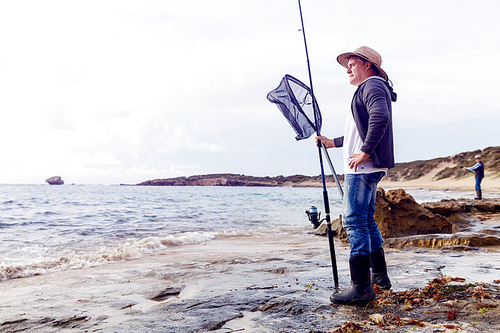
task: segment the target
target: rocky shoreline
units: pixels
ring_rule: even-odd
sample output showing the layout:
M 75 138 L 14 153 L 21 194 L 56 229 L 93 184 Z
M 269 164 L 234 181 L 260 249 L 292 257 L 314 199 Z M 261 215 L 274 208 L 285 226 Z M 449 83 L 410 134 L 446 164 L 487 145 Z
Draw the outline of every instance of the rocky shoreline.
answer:
M 499 321 L 500 285 L 463 283 L 463 278 L 440 277 L 429 281 L 426 287 L 398 292 L 390 291 L 382 292 L 377 290 L 377 299 L 369 303 L 346 306 L 324 303 L 332 291 L 322 283 L 293 288 L 276 284 L 266 284 L 250 286 L 242 290 L 235 290 L 222 295 L 174 303 L 156 311 L 154 318 L 165 317 L 170 320 L 157 320 L 148 327 L 149 332 L 250 332 L 283 333 L 288 332 L 307 333 L 418 332 L 498 332 L 500 325 Z M 138 324 L 127 323 L 121 332 L 138 332 L 141 328 Z M 109 333 L 117 330 L 102 330 Z
M 375 219 L 384 238 L 385 246 L 393 248 L 418 247 L 425 248 L 441 248 L 457 250 L 476 250 L 483 247 L 500 245 L 500 215 L 500 199 L 486 199 L 482 200 L 464 199 L 459 200 L 453 199 L 419 204 L 408 194 L 403 189 L 391 190 L 386 192 L 379 187 L 377 193 Z M 332 222 L 332 229 L 342 242 L 348 242 L 347 235 L 342 227 L 340 217 Z M 326 224 L 324 223 L 315 231 L 317 235 L 326 235 Z M 487 220 L 491 222 L 487 224 L 480 223 Z

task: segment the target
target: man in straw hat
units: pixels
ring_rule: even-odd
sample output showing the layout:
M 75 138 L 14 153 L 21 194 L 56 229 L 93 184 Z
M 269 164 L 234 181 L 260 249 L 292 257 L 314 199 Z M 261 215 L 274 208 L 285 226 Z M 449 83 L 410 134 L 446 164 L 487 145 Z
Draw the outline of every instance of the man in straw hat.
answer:
M 324 144 L 326 148 L 343 147 L 344 169 L 344 181 L 343 226 L 348 235 L 350 243 L 350 255 L 349 262 L 351 278 L 351 285 L 345 292 L 332 294 L 331 301 L 335 303 L 348 304 L 375 299 L 375 294 L 371 284 L 376 284 L 383 289 L 391 289 L 391 283 L 388 276 L 383 246 L 383 239 L 374 218 L 377 184 L 390 168 L 395 167 L 393 141 L 392 118 L 392 103 L 396 98 L 386 72 L 381 68 L 382 60 L 380 54 L 368 47 L 362 46 L 353 52 L 343 53 L 337 57 L 337 61 L 346 68 L 350 83 L 358 87 L 351 102 L 351 109 L 346 118 L 344 136 L 332 139 L 322 136 L 315 138 Z
M 481 155 L 475 155 L 476 164 L 474 166 L 470 167 L 462 167 L 464 170 L 474 172 L 475 174 L 475 185 L 476 195 L 477 195 L 475 199 L 477 200 L 481 200 L 482 198 L 481 182 L 484 177 L 484 165 L 482 161 L 481 160 Z

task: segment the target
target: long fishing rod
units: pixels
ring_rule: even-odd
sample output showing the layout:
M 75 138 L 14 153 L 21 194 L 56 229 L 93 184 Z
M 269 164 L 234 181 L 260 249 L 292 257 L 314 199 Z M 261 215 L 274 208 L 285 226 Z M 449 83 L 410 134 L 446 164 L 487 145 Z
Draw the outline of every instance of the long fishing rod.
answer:
M 321 145 L 322 150 L 326 157 L 331 171 L 338 189 L 340 194 L 341 199 L 343 200 L 343 196 L 344 196 L 342 187 L 341 186 L 338 177 L 336 173 L 333 165 L 331 161 L 330 157 L 326 148 L 324 145 Z
M 323 160 L 321 148 L 324 145 L 318 140 L 318 151 L 320 164 L 322 184 L 323 188 L 323 198 L 327 225 L 327 229 L 330 252 L 335 288 L 338 289 L 339 285 L 334 243 L 333 238 L 333 232 L 331 226 L 330 209 L 326 184 L 323 164 Z M 298 0 L 299 9 L 306 55 L 310 86 L 311 95 L 313 103 L 313 109 L 316 132 L 317 136 L 320 136 L 320 130 L 318 121 L 317 116 L 317 112 L 314 94 L 313 91 L 313 87 L 311 71 L 307 45 L 305 32 L 302 12 L 300 0 Z M 336 174 L 333 171 L 333 173 L 336 178 Z M 343 196 L 342 190 L 340 195 Z M 330 166 L 333 168 L 333 165 Z

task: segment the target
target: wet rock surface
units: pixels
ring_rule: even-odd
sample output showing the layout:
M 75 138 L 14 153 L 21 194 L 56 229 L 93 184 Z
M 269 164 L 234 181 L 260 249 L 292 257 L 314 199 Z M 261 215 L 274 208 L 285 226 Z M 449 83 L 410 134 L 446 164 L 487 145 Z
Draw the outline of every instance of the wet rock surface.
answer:
M 458 278 L 441 277 L 431 280 L 426 287 L 395 292 L 391 291 L 382 292 L 375 287 L 377 298 L 369 303 L 347 306 L 330 304 L 325 301 L 334 290 L 321 281 L 317 284 L 297 287 L 285 285 L 264 285 L 238 290 L 233 290 L 225 294 L 193 299 L 185 299 L 181 302 L 166 304 L 138 320 L 121 323 L 119 328 L 105 329 L 96 329 L 99 324 L 87 316 L 64 318 L 45 318 L 35 321 L 25 319 L 0 323 L 0 332 L 15 332 L 35 329 L 41 332 L 62 329 L 79 331 L 122 332 L 184 332 L 188 333 L 201 332 L 280 332 L 315 333 L 338 332 L 443 332 L 457 330 L 464 332 L 498 332 L 500 325 L 499 321 L 500 286 L 488 284 L 467 284 Z
M 422 207 L 429 210 L 435 214 L 439 214 L 443 216 L 449 217 L 455 214 L 460 213 L 500 213 L 500 200 L 496 199 L 483 199 L 481 200 L 465 199 L 458 200 L 454 199 L 445 199 L 440 201 L 434 202 L 430 202 L 422 203 Z
M 23 331 L 54 332 L 59 330 L 81 332 L 184 332 L 188 333 L 203 332 L 280 332 L 315 333 L 338 332 L 444 332 L 448 329 L 466 332 L 498 332 L 500 325 L 498 321 L 500 288 L 498 285 L 485 284 L 465 284 L 462 280 L 442 277 L 431 280 L 425 288 L 417 288 L 398 292 L 390 291 L 382 292 L 375 287 L 377 298 L 369 303 L 346 306 L 330 304 L 327 300 L 330 294 L 336 290 L 327 285 L 332 282 L 324 280 L 314 284 L 306 285 L 296 281 L 286 284 L 266 284 L 230 291 L 225 294 L 192 299 L 184 299 L 180 302 L 168 303 L 147 314 L 136 312 L 136 320 L 122 322 L 119 326 L 109 329 L 99 329 L 99 324 L 105 321 L 107 317 L 74 316 L 69 318 L 48 317 L 35 320 L 24 318 L 14 321 L 0 322 L 0 332 L 19 332 Z
M 441 234 L 423 235 L 395 238 L 390 238 L 385 240 L 385 246 L 396 248 L 413 247 L 436 248 L 459 250 L 476 250 L 480 247 L 493 246 L 500 245 L 500 232 L 497 232 L 497 235 L 489 235 L 484 232 L 460 232 L 452 234 Z
M 174 296 L 178 296 L 185 287 L 186 286 L 182 286 L 178 287 L 168 287 L 164 290 L 162 291 L 152 298 L 151 299 L 151 300 L 158 301 L 163 301 L 169 298 Z
M 391 291 L 381 292 L 375 288 L 377 296 L 373 302 L 351 306 L 334 305 L 329 302 L 329 296 L 336 291 L 332 282 L 330 262 L 321 249 L 312 247 L 308 244 L 307 248 L 301 247 L 260 259 L 239 257 L 208 261 L 195 257 L 199 272 L 189 275 L 193 268 L 192 262 L 174 266 L 160 265 L 140 273 L 135 267 L 119 271 L 124 279 L 118 283 L 124 288 L 133 279 L 156 277 L 150 288 L 142 291 L 144 298 L 151 299 L 153 295 L 169 298 L 164 301 L 155 301 L 155 305 L 146 310 L 140 308 L 145 303 L 136 297 L 142 290 L 122 292 L 112 298 L 124 298 L 112 304 L 113 311 L 103 309 L 99 316 L 82 307 L 95 297 L 81 298 L 81 291 L 76 293 L 75 306 L 63 309 L 54 307 L 52 315 L 39 317 L 27 309 L 16 318 L 0 319 L 0 332 L 163 332 L 211 332 L 222 333 L 233 332 L 296 333 L 327 332 L 452 332 L 498 332 L 500 325 L 498 321 L 500 288 L 497 283 L 473 283 L 460 279 L 444 278 L 441 273 L 446 267 L 455 265 L 461 270 L 471 262 L 464 254 L 451 254 L 447 251 L 441 255 L 428 251 L 412 252 L 388 249 L 389 272 L 395 288 Z M 341 289 L 349 285 L 347 261 L 348 249 L 340 247 L 337 251 Z M 485 267 L 469 267 L 469 270 L 500 270 L 500 261 Z M 92 279 L 79 283 L 85 289 L 91 288 Z M 201 280 L 205 280 L 194 295 L 192 287 Z M 104 306 L 97 299 L 97 306 Z M 483 259 L 489 255 L 483 252 Z

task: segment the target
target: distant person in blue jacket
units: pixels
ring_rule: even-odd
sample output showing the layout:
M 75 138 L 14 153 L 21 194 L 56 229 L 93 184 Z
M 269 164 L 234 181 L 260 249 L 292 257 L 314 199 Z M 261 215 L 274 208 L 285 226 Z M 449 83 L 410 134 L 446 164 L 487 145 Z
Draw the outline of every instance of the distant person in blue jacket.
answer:
M 482 198 L 481 182 L 484 177 L 484 165 L 482 161 L 481 160 L 481 155 L 476 155 L 475 157 L 476 163 L 474 166 L 470 167 L 462 167 L 464 170 L 474 172 L 475 174 L 475 188 L 477 196 L 475 199 L 477 200 L 481 200 Z

